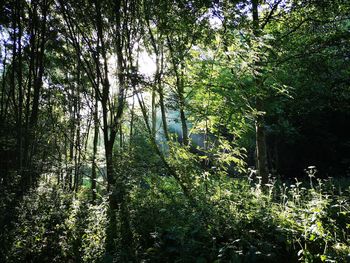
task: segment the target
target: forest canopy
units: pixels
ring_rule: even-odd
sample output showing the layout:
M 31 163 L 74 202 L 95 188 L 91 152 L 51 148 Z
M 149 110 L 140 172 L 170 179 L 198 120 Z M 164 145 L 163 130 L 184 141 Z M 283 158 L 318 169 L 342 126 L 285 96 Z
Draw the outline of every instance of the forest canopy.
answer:
M 348 262 L 350 258 L 350 138 L 348 128 L 350 117 L 350 4 L 348 0 L 191 0 L 5 0 L 0 7 L 0 262 L 319 262 Z

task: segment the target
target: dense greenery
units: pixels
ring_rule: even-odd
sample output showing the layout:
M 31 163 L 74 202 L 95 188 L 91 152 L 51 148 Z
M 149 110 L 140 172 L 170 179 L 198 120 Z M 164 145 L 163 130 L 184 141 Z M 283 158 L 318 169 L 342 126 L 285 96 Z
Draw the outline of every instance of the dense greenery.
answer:
M 347 125 L 350 119 L 350 4 L 347 0 L 323 1 L 299 0 L 200 0 L 186 1 L 164 0 L 7 0 L 0 7 L 0 262 L 350 262 L 350 138 Z
M 298 262 L 346 262 L 349 258 L 349 208 L 350 186 L 341 187 L 345 182 L 312 178 L 313 186 L 308 182 L 296 182 L 289 184 L 274 181 L 269 185 L 266 193 L 262 192 L 259 182 L 218 177 L 206 180 L 206 187 L 197 189 L 196 207 L 190 204 L 175 181 L 169 178 L 160 178 L 156 175 L 150 175 L 145 178 L 140 178 L 129 193 L 129 217 L 133 238 L 134 261 L 139 262 L 281 262 Z M 108 201 L 104 198 L 96 205 L 87 202 L 89 189 L 86 185 L 75 195 L 63 191 L 53 182 L 42 182 L 38 188 L 27 193 L 17 210 L 18 220 L 13 231 L 8 232 L 6 238 L 10 245 L 6 254 L 8 262 L 102 262 L 113 261 L 111 256 L 105 255 L 105 248 Z M 123 263 L 126 257 L 121 238 L 118 234 L 115 241 L 116 248 L 112 257 Z

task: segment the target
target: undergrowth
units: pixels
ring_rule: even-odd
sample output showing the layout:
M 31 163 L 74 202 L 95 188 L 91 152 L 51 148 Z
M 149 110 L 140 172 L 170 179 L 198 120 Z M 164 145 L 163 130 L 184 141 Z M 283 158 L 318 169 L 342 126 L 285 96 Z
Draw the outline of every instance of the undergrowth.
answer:
M 329 179 L 317 179 L 309 172 L 310 180 L 287 183 L 277 180 L 271 180 L 263 189 L 258 178 L 248 180 L 213 176 L 195 189 L 195 205 L 189 203 L 174 180 L 165 176 L 150 175 L 140 179 L 140 183 L 129 191 L 130 204 L 129 208 L 136 258 L 137 262 L 350 262 L 350 188 L 346 183 Z M 18 217 L 14 228 L 7 233 L 12 242 L 7 245 L 7 262 L 106 262 L 113 261 L 104 254 L 107 220 L 107 199 L 100 199 L 96 205 L 88 202 L 87 189 L 82 188 L 78 194 L 69 193 L 50 183 L 42 182 L 39 188 L 30 192 L 16 210 Z M 117 246 L 122 250 L 123 244 Z

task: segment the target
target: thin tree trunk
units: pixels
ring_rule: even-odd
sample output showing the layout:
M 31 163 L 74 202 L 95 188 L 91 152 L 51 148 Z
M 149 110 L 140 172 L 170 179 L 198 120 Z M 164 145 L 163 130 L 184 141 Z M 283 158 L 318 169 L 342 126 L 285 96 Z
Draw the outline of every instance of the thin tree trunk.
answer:
M 262 115 L 264 111 L 264 105 L 262 99 L 257 94 L 256 101 L 256 110 L 258 113 L 256 117 L 255 123 L 256 133 L 256 152 L 257 168 L 258 174 L 261 178 L 262 185 L 268 183 L 268 172 L 267 159 L 266 140 L 265 129 L 264 116 Z M 258 4 L 258 0 L 252 0 L 253 25 L 254 36 L 259 37 L 259 23 Z M 262 88 L 263 84 L 261 78 L 258 74 L 255 78 L 255 82 L 258 88 Z M 259 65 L 259 63 L 257 60 L 256 64 Z
M 42 89 L 44 69 L 44 59 L 46 38 L 47 28 L 47 14 L 49 7 L 48 1 L 41 2 L 42 6 L 42 21 L 40 21 L 40 38 L 38 42 L 40 46 L 38 47 L 37 51 L 38 53 L 36 57 L 37 61 L 35 68 L 37 73 L 34 80 L 34 91 L 32 104 L 32 108 L 29 120 L 29 126 L 27 142 L 28 147 L 27 148 L 28 152 L 26 154 L 27 156 L 25 157 L 27 161 L 26 168 L 28 171 L 26 180 L 28 185 L 31 185 L 36 182 L 38 172 L 36 170 L 32 162 L 33 156 L 36 152 L 36 145 L 34 145 L 34 139 L 36 135 L 36 129 L 38 120 L 39 112 L 39 104 L 41 89 Z M 36 10 L 34 10 L 34 18 L 36 22 Z M 36 6 L 33 7 L 36 8 Z
M 35 77 L 35 57 L 36 49 L 35 45 L 36 41 L 36 32 L 35 28 L 37 28 L 37 5 L 34 1 L 32 9 L 30 23 L 30 41 L 29 39 L 30 47 L 30 59 L 28 73 L 28 79 L 26 95 L 25 110 L 25 123 L 24 140 L 23 159 L 24 157 L 23 164 L 26 170 L 29 162 L 30 130 L 30 114 L 31 92 L 33 85 L 34 87 L 33 80 Z
M 167 40 L 171 57 L 173 69 L 175 74 L 176 82 L 176 91 L 178 99 L 178 103 L 180 115 L 181 124 L 182 128 L 182 143 L 185 145 L 189 145 L 188 130 L 186 119 L 185 108 L 184 85 L 184 73 L 183 71 L 184 67 L 180 62 L 180 66 L 176 61 L 176 60 L 174 52 L 170 38 L 167 35 Z
M 5 80 L 6 76 L 6 69 L 7 53 L 7 49 L 8 48 L 4 47 L 4 54 L 5 52 L 2 68 L 3 68 L 2 75 L 2 80 L 1 95 L 0 108 L 1 106 L 0 115 L 0 127 L 4 124 L 5 116 L 6 111 L 4 110 L 7 109 L 3 106 L 5 106 L 5 100 L 6 84 Z
M 67 138 L 65 135 L 64 142 L 64 150 L 65 160 L 64 158 L 65 164 L 65 174 L 63 182 L 63 188 L 66 189 L 67 189 L 68 184 L 67 181 L 69 176 L 68 172 L 69 174 L 69 164 L 68 155 Z
M 96 189 L 97 169 L 97 165 L 96 161 L 97 149 L 99 132 L 98 115 L 98 102 L 97 93 L 95 90 L 95 103 L 93 116 L 94 122 L 94 132 L 93 145 L 92 164 L 91 182 L 92 202 L 95 203 L 96 199 Z
M 133 141 L 133 140 L 134 118 L 135 112 L 134 114 L 135 99 L 135 95 L 133 92 L 132 103 L 131 114 L 130 121 L 130 125 L 129 142 L 129 148 L 130 152 L 132 151 Z
M 189 145 L 188 130 L 185 112 L 185 103 L 184 92 L 183 73 L 180 74 L 182 75 L 177 74 L 177 82 L 178 88 L 177 86 L 179 100 L 180 116 L 182 128 L 183 142 L 184 145 Z
M 163 52 L 162 35 L 158 36 L 158 45 L 149 23 L 149 19 L 146 12 L 144 11 L 146 16 L 145 19 L 147 25 L 150 38 L 154 52 L 156 56 L 156 61 L 155 86 L 159 96 L 159 105 L 161 109 L 161 115 L 164 134 L 165 137 L 167 141 L 169 141 L 169 137 L 166 118 L 166 111 L 164 101 L 164 93 L 162 85 L 162 81 L 161 79 L 163 71 Z M 152 93 L 152 120 L 155 120 L 155 114 L 153 111 L 153 98 L 155 97 L 154 90 L 153 88 Z M 155 128 L 155 122 L 152 122 L 152 130 L 154 134 Z
M 18 17 L 17 13 L 19 12 L 18 9 L 17 0 L 15 5 L 13 6 L 12 11 L 12 23 L 13 35 L 12 58 L 11 83 L 11 92 L 13 103 L 13 109 L 15 116 L 15 120 L 17 131 L 17 142 L 16 147 L 17 157 L 16 162 L 20 172 L 21 168 L 21 160 L 20 162 L 21 156 L 21 126 L 20 122 L 19 111 L 20 105 L 16 105 L 16 76 L 18 84 L 18 74 L 20 65 L 18 63 L 19 57 L 17 48 L 19 35 L 18 37 L 17 28 L 19 32 L 18 23 Z M 18 94 L 18 100 L 20 100 L 20 97 Z
M 266 137 L 264 123 L 264 116 L 260 115 L 256 117 L 255 125 L 256 131 L 256 144 L 257 166 L 258 174 L 261 178 L 262 182 L 263 185 L 267 183 L 268 183 L 268 171 L 267 158 Z M 256 98 L 256 111 L 261 112 L 263 108 L 261 99 L 260 98 Z
M 155 138 L 152 134 L 151 126 L 150 126 L 146 107 L 144 102 L 141 96 L 135 91 L 143 116 L 146 126 L 148 132 L 151 140 L 151 143 L 155 151 L 160 158 L 163 163 L 168 170 L 169 172 L 179 184 L 184 194 L 187 198 L 191 199 L 191 195 L 190 190 L 181 180 L 179 176 L 175 170 L 170 166 L 166 159 L 164 155 L 160 150 L 158 146 Z M 135 89 L 135 85 L 133 85 L 134 91 Z
M 37 58 L 38 74 L 35 79 L 34 82 L 34 91 L 32 109 L 30 120 L 31 128 L 34 129 L 37 123 L 38 118 L 39 104 L 40 93 L 42 86 L 43 81 L 44 65 L 44 57 L 46 38 L 46 26 L 47 12 L 48 6 L 43 6 L 43 21 L 41 21 L 40 42 L 40 48 L 38 52 Z
M 118 209 L 118 205 L 120 201 L 119 197 L 116 192 L 116 184 L 113 157 L 113 148 L 118 127 L 120 124 L 120 120 L 123 111 L 124 83 L 123 69 L 122 62 L 123 64 L 122 43 L 120 33 L 118 30 L 116 38 L 117 42 L 116 44 L 117 54 L 117 66 L 119 85 L 118 106 L 117 113 L 110 128 L 108 124 L 108 105 L 110 86 L 108 79 L 108 71 L 106 51 L 104 41 L 100 2 L 96 0 L 95 3 L 97 30 L 98 37 L 100 41 L 100 48 L 103 61 L 103 65 L 104 74 L 97 70 L 98 77 L 100 77 L 103 86 L 101 103 L 102 107 L 103 130 L 106 161 L 107 183 L 107 190 L 109 193 L 109 223 L 106 240 L 106 251 L 112 255 L 115 250 L 115 239 L 118 233 L 117 228 L 117 219 L 116 214 Z M 117 0 L 115 1 L 116 21 L 116 25 L 119 30 L 120 28 L 120 15 L 121 1 Z
M 81 138 L 81 134 L 80 130 L 81 122 L 80 107 L 81 109 L 80 86 L 82 85 L 81 81 L 80 66 L 80 61 L 78 58 L 77 65 L 77 82 L 75 100 L 75 104 L 76 120 L 74 123 L 74 129 L 76 132 L 75 152 L 74 161 L 74 191 L 77 192 L 79 188 L 80 180 L 80 171 L 81 151 L 81 144 L 82 146 Z
M 156 133 L 156 88 L 154 85 L 152 88 L 152 92 L 151 97 L 152 95 L 151 102 L 151 110 L 152 114 L 151 115 L 152 129 L 152 133 L 155 137 Z
M 162 83 L 162 76 L 164 59 L 163 56 L 163 46 L 161 46 L 159 50 L 160 50 L 159 54 L 157 57 L 156 72 L 157 82 L 159 98 L 159 106 L 160 104 L 162 123 L 163 127 L 164 135 L 167 141 L 169 141 L 170 137 L 169 136 L 167 123 L 166 112 L 165 104 L 164 99 L 164 91 Z
M 17 0 L 16 3 L 17 14 L 18 36 L 17 40 L 18 52 L 17 74 L 18 88 L 18 135 L 17 141 L 18 147 L 18 168 L 20 172 L 18 173 L 22 174 L 23 156 L 23 136 L 22 131 L 23 123 L 22 119 L 23 113 L 23 97 L 22 74 L 22 44 L 21 42 L 22 38 L 22 34 L 21 15 L 23 11 L 22 10 L 21 5 L 19 0 Z

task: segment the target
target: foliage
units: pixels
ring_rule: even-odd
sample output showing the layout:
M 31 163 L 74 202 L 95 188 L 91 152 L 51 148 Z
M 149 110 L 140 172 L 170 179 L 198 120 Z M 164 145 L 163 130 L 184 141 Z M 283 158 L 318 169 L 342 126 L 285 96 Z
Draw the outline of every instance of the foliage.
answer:
M 54 0 L 15 0 L 4 3 L 0 12 L 0 262 L 324 262 L 350 262 L 350 192 L 348 175 L 350 171 L 350 142 L 347 124 L 350 117 L 349 4 L 341 0 L 330 1 L 284 0 L 217 1 L 201 0 L 182 1 L 166 0 Z
M 196 189 L 195 194 L 197 202 L 195 206 L 184 196 L 176 181 L 171 177 L 148 173 L 139 178 L 139 183 L 135 184 L 129 192 L 129 207 L 131 227 L 138 262 L 278 262 L 282 259 L 286 262 L 344 262 L 348 260 L 350 236 L 349 220 L 350 206 L 349 200 L 350 190 L 349 180 L 317 179 L 314 173 L 309 173 L 311 181 L 298 181 L 287 183 L 272 178 L 264 192 L 258 178 L 244 179 L 234 179 L 213 173 Z M 84 188 L 75 196 L 60 189 L 52 183 L 42 182 L 37 190 L 29 193 L 17 209 L 18 216 L 15 227 L 8 235 L 13 241 L 7 253 L 7 262 L 59 262 L 71 260 L 75 262 L 99 262 L 105 259 L 105 240 L 107 221 L 107 200 L 99 200 L 98 204 L 92 205 L 86 202 L 87 192 Z
M 347 260 L 349 245 L 349 202 L 347 201 L 349 193 L 349 185 L 343 185 L 342 194 L 335 187 L 338 182 L 318 179 L 318 185 L 312 188 L 307 181 L 293 184 L 283 184 L 279 181 L 272 181 L 266 193 L 261 190 L 261 184 L 237 179 L 209 178 L 207 188 L 197 189 L 197 195 L 201 197 L 199 207 L 193 207 L 186 201 L 172 179 L 153 180 L 148 181 L 149 188 L 135 188 L 132 195 L 134 213 L 135 234 L 140 245 L 141 252 L 141 258 L 151 262 L 161 262 L 165 260 L 172 262 L 278 262 L 282 259 L 286 262 L 295 262 L 299 260 L 303 262 L 342 262 Z
M 6 253 L 7 262 L 66 262 L 70 261 L 79 262 L 97 262 L 104 253 L 104 245 L 106 221 L 106 201 L 102 199 L 100 204 L 96 205 L 91 205 L 86 202 L 86 194 L 80 193 L 78 197 L 61 189 L 52 183 L 42 182 L 36 190 L 30 192 L 23 198 L 23 202 L 16 208 L 17 218 L 13 230 L 6 233 L 12 241 L 10 248 Z

